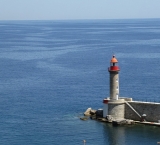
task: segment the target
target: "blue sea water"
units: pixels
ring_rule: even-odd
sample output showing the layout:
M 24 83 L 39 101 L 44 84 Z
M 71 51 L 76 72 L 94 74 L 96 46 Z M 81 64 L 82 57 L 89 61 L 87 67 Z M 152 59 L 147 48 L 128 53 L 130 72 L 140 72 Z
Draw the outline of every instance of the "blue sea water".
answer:
M 83 145 L 83 139 L 87 140 L 86 145 L 153 145 L 160 141 L 160 127 L 138 125 L 128 126 L 114 127 L 110 124 L 107 124 L 91 120 L 81 121 L 79 118 L 88 107 L 95 109 L 103 108 L 102 100 L 109 95 L 109 75 L 107 69 L 112 55 L 115 54 L 119 62 L 120 70 L 120 97 L 131 97 L 136 100 L 160 102 L 159 88 L 160 86 L 160 26 L 160 19 L 132 19 L 130 20 L 92 20 L 48 21 L 0 21 L 0 144 L 5 145 Z

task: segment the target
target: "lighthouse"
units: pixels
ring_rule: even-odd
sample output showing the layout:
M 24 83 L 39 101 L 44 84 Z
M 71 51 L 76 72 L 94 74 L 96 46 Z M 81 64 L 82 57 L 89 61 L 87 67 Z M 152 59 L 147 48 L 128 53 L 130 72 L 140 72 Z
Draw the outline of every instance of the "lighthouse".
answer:
M 119 96 L 119 73 L 120 69 L 118 65 L 118 61 L 115 56 L 114 54 L 110 61 L 110 67 L 108 69 L 110 81 L 109 86 L 110 84 L 110 96 L 107 98 L 103 99 L 103 116 L 104 118 L 108 115 L 112 116 L 114 119 L 124 118 L 124 114 L 125 106 L 124 104 L 125 100 Z
M 114 54 L 110 62 L 110 68 L 109 66 L 108 70 L 110 74 L 110 100 L 118 100 L 119 96 L 119 74 L 120 68 L 118 66 L 118 61 L 115 57 L 115 56 Z

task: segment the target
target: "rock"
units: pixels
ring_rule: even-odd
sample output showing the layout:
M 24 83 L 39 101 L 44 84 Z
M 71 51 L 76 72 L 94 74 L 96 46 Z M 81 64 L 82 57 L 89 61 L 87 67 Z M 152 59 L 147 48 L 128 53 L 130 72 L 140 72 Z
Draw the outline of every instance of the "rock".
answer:
M 126 124 L 126 120 L 114 120 L 113 122 L 112 120 L 112 125 L 117 126 L 118 125 L 122 125 Z
M 88 120 L 88 118 L 86 117 L 80 117 L 80 119 L 84 121 Z
M 90 115 L 90 119 L 95 120 L 96 119 L 96 115 L 92 115 L 91 117 Z
M 131 124 L 135 124 L 136 123 L 132 120 L 127 119 L 126 122 L 126 124 L 131 125 Z
M 112 123 L 114 126 L 121 125 L 129 125 L 134 124 L 134 121 L 132 120 L 126 119 L 122 119 L 120 120 L 116 120 L 112 121 Z
M 90 113 L 91 115 L 95 115 L 96 114 L 96 110 L 92 110 L 91 108 Z
M 107 119 L 103 118 L 102 119 L 101 121 L 104 122 L 108 122 Z
M 97 118 L 97 120 L 102 122 L 106 122 L 108 121 L 104 118 Z
M 92 108 L 88 108 L 84 113 L 85 116 L 90 116 L 91 114 L 90 115 L 91 109 Z
M 114 119 L 111 115 L 108 115 L 107 114 L 106 119 L 108 122 L 112 122 Z

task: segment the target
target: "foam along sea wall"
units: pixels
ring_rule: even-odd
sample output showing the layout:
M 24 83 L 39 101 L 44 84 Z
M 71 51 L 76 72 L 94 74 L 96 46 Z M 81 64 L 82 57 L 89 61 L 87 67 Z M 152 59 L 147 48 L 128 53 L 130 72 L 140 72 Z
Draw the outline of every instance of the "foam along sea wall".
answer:
M 146 114 L 145 120 L 151 122 L 160 122 L 160 103 L 145 102 L 137 101 L 127 101 L 127 103 L 125 105 L 125 118 L 127 119 L 131 119 L 139 121 L 141 120 L 140 116 L 143 116 L 141 115 Z

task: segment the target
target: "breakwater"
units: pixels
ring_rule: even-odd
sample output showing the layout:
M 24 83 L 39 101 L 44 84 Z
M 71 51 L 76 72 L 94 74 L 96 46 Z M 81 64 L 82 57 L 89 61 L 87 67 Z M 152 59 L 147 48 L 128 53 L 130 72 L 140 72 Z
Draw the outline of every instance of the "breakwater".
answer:
M 160 118 L 160 103 L 147 102 L 135 101 L 128 101 L 129 104 L 141 115 L 146 114 L 146 121 L 153 122 L 159 122 Z M 130 119 L 137 120 L 141 120 L 141 119 L 129 106 L 125 104 L 125 118 Z

